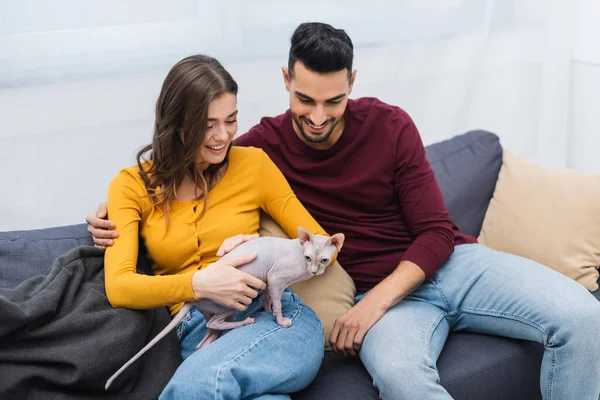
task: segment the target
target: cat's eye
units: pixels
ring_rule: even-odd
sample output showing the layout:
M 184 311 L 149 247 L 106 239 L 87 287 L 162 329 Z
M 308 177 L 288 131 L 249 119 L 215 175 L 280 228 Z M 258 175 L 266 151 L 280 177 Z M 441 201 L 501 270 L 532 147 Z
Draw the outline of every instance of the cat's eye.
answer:
M 305 256 L 305 260 L 310 262 L 311 261 L 311 257 L 309 256 Z
M 325 264 L 329 263 L 329 259 L 323 259 L 322 258 L 321 263 Z

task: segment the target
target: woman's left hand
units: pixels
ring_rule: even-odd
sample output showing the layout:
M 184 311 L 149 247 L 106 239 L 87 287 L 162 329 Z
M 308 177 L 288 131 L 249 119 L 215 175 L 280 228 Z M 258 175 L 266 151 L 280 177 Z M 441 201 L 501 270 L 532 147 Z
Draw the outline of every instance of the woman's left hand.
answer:
M 223 256 L 231 251 L 238 246 L 248 241 L 259 237 L 259 234 L 246 235 L 240 234 L 233 237 L 226 239 L 222 244 L 216 254 L 219 257 Z

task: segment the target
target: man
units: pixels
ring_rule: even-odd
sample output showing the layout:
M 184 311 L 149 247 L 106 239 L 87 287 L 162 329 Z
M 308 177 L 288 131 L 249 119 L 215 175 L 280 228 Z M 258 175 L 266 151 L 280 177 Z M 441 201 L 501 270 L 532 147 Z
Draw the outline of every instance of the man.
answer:
M 449 395 L 439 383 L 436 362 L 449 333 L 457 329 L 538 341 L 545 345 L 540 384 L 544 399 L 597 399 L 600 392 L 600 304 L 578 283 L 533 261 L 486 248 L 476 243 L 476 239 L 462 234 L 449 217 L 418 131 L 407 112 L 373 98 L 349 99 L 357 73 L 352 70 L 353 44 L 345 32 L 322 23 L 307 23 L 299 26 L 292 36 L 288 67 L 282 68 L 285 85 L 290 95 L 290 109 L 280 116 L 262 119 L 259 124 L 236 140 L 236 145 L 261 147 L 279 167 L 306 208 L 328 232 L 344 232 L 347 240 L 338 260 L 356 283 L 358 293 L 355 306 L 337 320 L 329 340 L 334 350 L 347 355 L 359 355 L 384 399 L 450 399 Z M 87 219 L 97 244 L 106 245 L 110 233 L 96 229 L 108 224 L 91 214 Z

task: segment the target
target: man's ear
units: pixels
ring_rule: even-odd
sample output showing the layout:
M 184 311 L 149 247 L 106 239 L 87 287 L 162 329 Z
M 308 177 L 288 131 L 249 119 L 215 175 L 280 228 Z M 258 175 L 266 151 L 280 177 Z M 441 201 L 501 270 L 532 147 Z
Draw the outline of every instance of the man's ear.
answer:
M 332 236 L 327 241 L 337 248 L 337 251 L 340 252 L 342 248 L 345 239 L 345 235 L 341 233 L 337 233 Z
M 351 75 L 350 78 L 349 86 L 350 88 L 348 96 L 349 95 L 350 95 L 352 91 L 353 87 L 356 77 L 358 71 L 356 70 L 354 70 Z
M 285 85 L 286 90 L 290 93 L 291 77 L 289 71 L 287 67 L 283 66 L 282 69 L 283 77 Z
M 298 229 L 298 237 L 301 244 L 311 240 L 313 236 L 312 233 L 305 229 L 299 226 Z

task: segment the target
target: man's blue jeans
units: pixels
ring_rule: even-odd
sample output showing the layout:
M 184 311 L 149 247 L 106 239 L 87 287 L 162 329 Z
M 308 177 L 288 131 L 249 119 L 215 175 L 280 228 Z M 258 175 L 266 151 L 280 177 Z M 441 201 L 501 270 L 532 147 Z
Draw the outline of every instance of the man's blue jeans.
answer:
M 282 311 L 284 316 L 292 320 L 292 327 L 284 328 L 277 325 L 272 314 L 264 311 L 262 307 L 263 296 L 261 294 L 249 307 L 247 311 L 236 313 L 236 320 L 242 320 L 252 313 L 256 323 L 228 331 L 217 340 L 200 350 L 195 349 L 206 333 L 206 322 L 202 314 L 193 307 L 177 328 L 177 336 L 180 342 L 181 353 L 184 360 L 161 394 L 160 399 L 209 399 L 214 400 L 233 399 L 272 400 L 290 399 L 285 393 L 295 392 L 308 386 L 317 374 L 324 355 L 323 330 L 321 322 L 313 311 L 308 307 L 288 288 L 282 295 Z
M 529 340 L 542 343 L 545 347 L 540 380 L 541 393 L 545 400 L 597 400 L 600 394 L 600 303 L 580 284 L 551 269 L 524 258 L 492 250 L 478 244 L 457 245 L 449 261 L 430 279 L 410 295 L 389 310 L 384 316 L 366 335 L 360 353 L 360 357 L 373 379 L 382 399 L 426 399 L 431 400 L 452 399 L 440 384 L 436 363 L 449 333 L 453 331 L 467 331 Z M 358 302 L 363 295 L 356 296 Z

